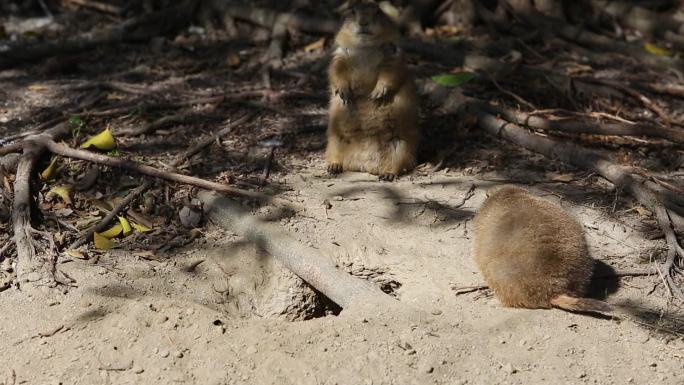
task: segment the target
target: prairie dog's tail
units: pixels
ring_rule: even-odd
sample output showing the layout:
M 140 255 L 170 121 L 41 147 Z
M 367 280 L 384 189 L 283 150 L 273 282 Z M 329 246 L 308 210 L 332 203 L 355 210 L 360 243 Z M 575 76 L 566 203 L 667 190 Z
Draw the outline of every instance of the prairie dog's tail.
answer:
M 608 303 L 603 301 L 589 298 L 579 298 L 566 295 L 559 295 L 551 300 L 551 304 L 556 307 L 569 311 L 576 312 L 586 312 L 602 314 L 602 315 L 615 316 L 614 312 L 615 308 Z

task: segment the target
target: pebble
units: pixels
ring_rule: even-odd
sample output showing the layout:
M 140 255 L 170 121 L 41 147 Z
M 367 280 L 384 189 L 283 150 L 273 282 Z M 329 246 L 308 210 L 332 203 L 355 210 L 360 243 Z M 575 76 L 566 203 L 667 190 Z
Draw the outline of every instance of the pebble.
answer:
M 507 363 L 503 365 L 502 368 L 505 372 L 510 374 L 514 374 L 518 372 L 516 368 L 515 369 L 511 363 Z
M 434 367 L 428 362 L 424 361 L 419 364 L 418 369 L 420 372 L 428 374 L 432 373 L 434 371 Z
M 144 372 L 144 369 L 142 367 L 135 365 L 132 369 L 133 373 L 138 374 L 140 374 Z
M 430 312 L 434 315 L 441 315 L 443 313 L 442 310 L 438 309 L 434 309 Z
M 156 317 L 156 321 L 158 324 L 162 324 L 166 322 L 169 318 L 168 316 L 161 314 Z
M 183 352 L 181 351 L 175 351 L 174 353 L 174 357 L 178 358 L 182 358 L 183 356 Z
M 165 358 L 169 356 L 170 354 L 170 352 L 166 349 L 162 350 L 161 349 L 160 353 L 159 353 L 162 358 Z

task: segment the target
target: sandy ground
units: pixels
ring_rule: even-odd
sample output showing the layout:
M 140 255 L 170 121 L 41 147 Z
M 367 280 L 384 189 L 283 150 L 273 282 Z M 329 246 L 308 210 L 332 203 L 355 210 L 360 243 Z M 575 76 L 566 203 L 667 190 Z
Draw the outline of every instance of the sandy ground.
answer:
M 416 172 L 393 183 L 381 183 L 367 174 L 346 173 L 336 179 L 326 176 L 319 155 L 307 160 L 284 159 L 290 172 L 273 176 L 286 190 L 281 196 L 305 208 L 291 217 L 279 219 L 282 229 L 305 244 L 314 246 L 344 269 L 383 286 L 400 300 L 402 310 L 356 309 L 339 313 L 319 302 L 310 289 L 240 237 L 209 224 L 203 239 L 154 261 L 120 251 L 102 254 L 96 262 L 64 257 L 58 267 L 78 284 L 64 294 L 50 291 L 30 295 L 12 288 L 0 294 L 0 354 L 3 358 L 0 383 L 9 384 L 407 384 L 629 384 L 681 384 L 684 380 L 684 328 L 672 318 L 680 316 L 657 277 L 623 277 L 617 290 L 601 284 L 611 303 L 628 303 L 642 313 L 650 311 L 657 314 L 618 321 L 556 311 L 506 309 L 484 291 L 457 295 L 455 288 L 483 283 L 471 258 L 471 218 L 485 197 L 486 188 L 502 177 L 491 172 L 469 177 L 464 171 Z M 577 188 L 565 183 L 537 183 L 533 190 L 570 210 L 585 226 L 593 256 L 614 268 L 633 268 L 664 245 L 662 240 L 647 240 L 633 211 L 611 209 L 613 196 L 598 186 Z M 526 178 L 543 181 L 546 175 L 526 171 Z M 474 184 L 475 195 L 463 203 L 463 198 Z M 271 208 L 261 208 L 257 214 L 269 215 Z M 316 313 L 316 319 L 296 320 Z

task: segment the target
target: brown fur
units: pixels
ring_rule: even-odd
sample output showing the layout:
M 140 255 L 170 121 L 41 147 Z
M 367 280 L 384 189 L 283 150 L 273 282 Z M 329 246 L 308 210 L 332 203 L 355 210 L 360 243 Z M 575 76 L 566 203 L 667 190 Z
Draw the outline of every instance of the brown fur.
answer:
M 501 186 L 490 190 L 490 195 L 480 209 L 474 221 L 474 259 L 491 289 L 504 306 L 524 308 L 547 308 L 556 307 L 571 311 L 607 313 L 613 308 L 603 301 L 585 298 L 593 271 L 594 261 L 590 256 L 581 224 L 559 207 L 520 188 L 513 186 Z
M 415 164 L 415 155 L 418 138 L 418 110 L 419 104 L 414 81 L 407 68 L 403 57 L 394 44 L 399 36 L 398 28 L 379 8 L 374 2 L 360 1 L 353 7 L 353 11 L 346 19 L 336 37 L 336 50 L 329 69 L 330 91 L 330 118 L 327 135 L 328 139 L 326 158 L 330 173 L 337 173 L 346 170 L 368 172 L 390 180 L 403 171 L 413 168 Z

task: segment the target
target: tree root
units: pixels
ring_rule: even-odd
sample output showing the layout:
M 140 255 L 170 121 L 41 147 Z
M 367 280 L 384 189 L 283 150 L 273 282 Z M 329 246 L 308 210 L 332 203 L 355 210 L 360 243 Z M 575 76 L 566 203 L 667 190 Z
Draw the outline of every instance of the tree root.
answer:
M 54 274 L 57 257 L 55 244 L 51 234 L 41 232 L 33 228 L 31 222 L 31 211 L 32 203 L 31 182 L 36 162 L 45 150 L 44 141 L 51 141 L 66 135 L 71 131 L 68 123 L 63 123 L 42 134 L 27 137 L 22 144 L 23 152 L 18 162 L 14 185 L 14 197 L 12 217 L 14 236 L 13 240 L 16 246 L 17 256 L 17 279 L 20 285 L 27 282 L 52 286 L 56 283 Z M 33 236 L 39 236 L 48 243 L 44 246 Z
M 610 135 L 615 136 L 639 136 L 664 139 L 675 143 L 684 144 L 684 131 L 682 130 L 642 123 L 632 124 L 620 122 L 606 123 L 599 122 L 595 119 L 575 119 L 551 120 L 532 114 L 499 107 L 492 107 L 484 105 L 482 107 L 487 109 L 494 114 L 508 121 L 533 128 L 548 131 L 556 131 L 574 134 Z
M 368 282 L 354 277 L 337 269 L 332 262 L 313 248 L 303 245 L 282 231 L 277 224 L 261 221 L 253 216 L 243 207 L 238 203 L 226 198 L 219 197 L 209 192 L 203 191 L 198 194 L 199 199 L 203 202 L 204 209 L 209 218 L 223 228 L 243 235 L 270 254 L 296 275 L 344 309 L 358 305 L 371 303 L 389 307 L 399 303 Z
M 57 143 L 51 140 L 42 140 L 42 144 L 52 153 L 66 157 L 84 160 L 113 167 L 123 168 L 131 171 L 154 177 L 165 179 L 171 181 L 193 185 L 198 187 L 225 193 L 234 194 L 257 199 L 264 200 L 269 199 L 266 195 L 256 192 L 245 190 L 206 180 L 190 176 L 165 171 L 127 159 L 112 157 L 87 151 L 75 149 Z

